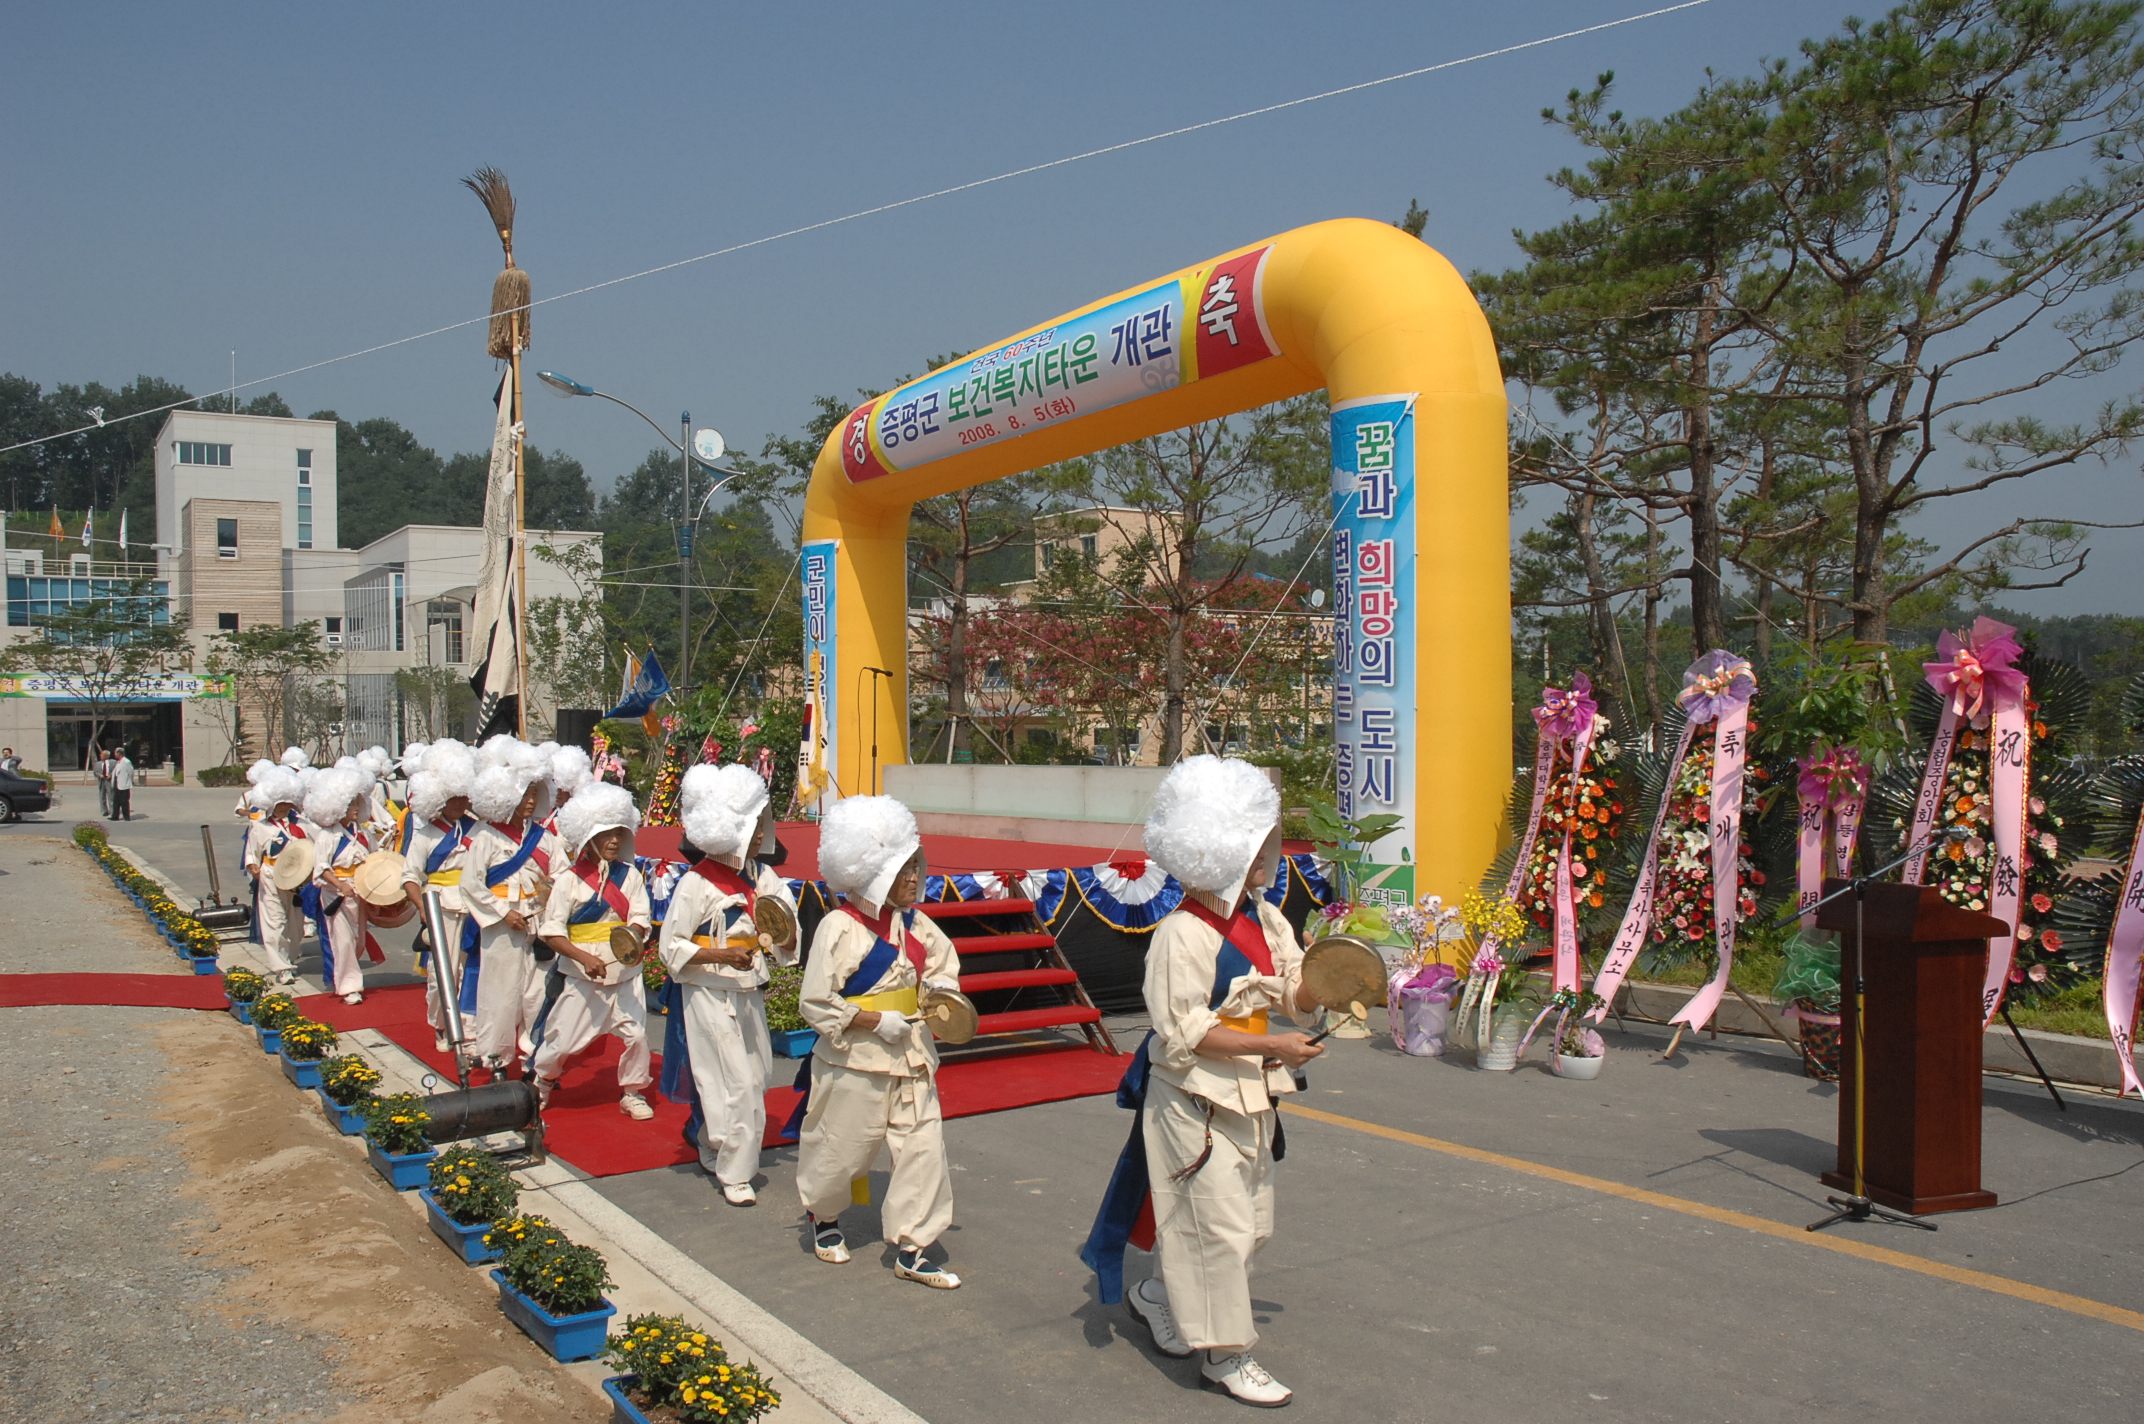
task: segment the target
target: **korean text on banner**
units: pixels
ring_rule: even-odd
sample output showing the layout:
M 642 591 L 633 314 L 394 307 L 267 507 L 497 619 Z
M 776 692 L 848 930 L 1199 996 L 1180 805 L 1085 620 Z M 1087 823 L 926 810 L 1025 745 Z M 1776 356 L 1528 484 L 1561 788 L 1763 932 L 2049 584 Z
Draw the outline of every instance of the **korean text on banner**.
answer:
M 1334 725 L 1338 811 L 1348 819 L 1380 814 L 1402 815 L 1400 827 L 1370 847 L 1357 896 L 1367 904 L 1411 905 L 1413 882 L 1416 700 L 1415 520 L 1413 394 L 1365 398 L 1337 403 L 1331 413 L 1334 603 Z
M 839 540 L 809 540 L 803 545 L 801 565 L 804 647 L 804 665 L 809 683 L 805 690 L 808 719 L 798 770 L 798 801 L 816 800 L 838 763 L 838 688 L 833 685 L 837 642 L 837 601 L 836 556 Z

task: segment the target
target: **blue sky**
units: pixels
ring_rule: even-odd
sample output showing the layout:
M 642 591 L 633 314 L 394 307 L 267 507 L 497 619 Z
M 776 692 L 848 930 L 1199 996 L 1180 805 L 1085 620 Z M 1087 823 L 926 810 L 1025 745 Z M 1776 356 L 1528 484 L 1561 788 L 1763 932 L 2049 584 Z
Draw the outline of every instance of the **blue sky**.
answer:
M 1640 0 L 1451 5 L 1238 3 L 999 5 L 42 6 L 15 12 L 0 118 L 14 139 L 0 154 L 9 201 L 0 217 L 0 367 L 49 383 L 160 374 L 205 392 L 224 385 L 234 345 L 241 382 L 482 314 L 499 253 L 479 206 L 456 180 L 483 163 L 506 169 L 521 203 L 516 252 L 542 297 L 881 203 L 1150 133 L 1630 14 Z M 1393 219 L 1415 198 L 1432 211 L 1427 237 L 1464 270 L 1513 262 L 1510 230 L 1557 222 L 1566 208 L 1542 175 L 1580 156 L 1537 114 L 1610 68 L 1627 111 L 1658 112 L 1687 99 L 1707 68 L 1738 73 L 1869 6 L 1715 0 L 1702 8 L 1205 131 L 721 257 L 541 308 L 531 357 L 673 420 L 683 408 L 745 447 L 802 423 L 812 395 L 887 385 L 938 352 L 970 348 L 1110 291 L 1298 223 L 1348 214 Z M 295 410 L 394 416 L 444 452 L 483 446 L 493 370 L 475 326 L 275 383 Z M 597 402 L 535 401 L 531 438 L 580 457 L 600 484 L 638 463 L 653 435 L 625 412 Z M 2110 534 L 2085 581 L 2019 604 L 2046 613 L 2134 607 L 2144 589 L 2144 540 Z M 2137 505 L 2135 466 L 2046 486 L 2050 514 Z M 1958 529 L 2007 517 L 2016 498 L 1964 513 Z

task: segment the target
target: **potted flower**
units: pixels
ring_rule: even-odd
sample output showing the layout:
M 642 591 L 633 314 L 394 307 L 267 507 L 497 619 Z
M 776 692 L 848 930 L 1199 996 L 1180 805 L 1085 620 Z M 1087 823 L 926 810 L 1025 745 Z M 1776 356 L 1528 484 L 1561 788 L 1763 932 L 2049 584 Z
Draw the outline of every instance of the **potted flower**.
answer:
M 773 967 L 764 998 L 768 1029 L 774 1053 L 792 1058 L 808 1057 L 812 1052 L 818 1035 L 802 1020 L 799 1003 L 803 972 L 801 966 Z
M 107 842 L 107 834 L 101 826 L 90 822 L 81 822 L 73 827 L 71 833 L 74 842 L 87 853 L 94 855 Z
M 280 1029 L 279 1056 L 285 1076 L 302 1089 L 317 1089 L 321 1083 L 320 1062 L 337 1044 L 340 1035 L 332 1027 L 300 1016 Z
M 592 1248 L 573 1243 L 556 1227 L 546 1224 L 511 1235 L 498 1268 L 491 1273 L 499 1288 L 503 1313 L 561 1363 L 592 1359 L 604 1351 L 609 1321 L 616 1309 L 601 1293 L 611 1282 L 604 1257 Z
M 1460 910 L 1467 977 L 1454 1021 L 1453 1038 L 1463 1046 L 1476 1047 L 1478 1068 L 1507 1072 L 1516 1067 L 1518 1050 L 1535 1012 L 1524 1000 L 1531 991 L 1531 977 L 1517 954 L 1504 951 L 1526 933 L 1527 919 L 1518 905 L 1507 897 L 1490 898 L 1477 892 L 1469 892 Z
M 1598 1077 L 1604 1059 L 1605 1041 L 1587 1022 L 1588 1017 L 1606 1008 L 1606 999 L 1587 990 L 1568 988 L 1556 991 L 1536 1017 L 1517 1053 L 1521 1057 L 1540 1027 L 1553 1018 L 1550 1038 L 1552 1045 L 1551 1070 L 1559 1076 L 1587 1082 Z
M 239 1022 L 250 1025 L 252 1006 L 266 990 L 266 980 L 262 975 L 241 966 L 224 972 L 223 989 L 231 1013 Z
M 603 1382 L 606 1394 L 613 1400 L 615 1418 L 647 1424 L 656 1411 L 669 1411 L 682 1421 L 754 1421 L 782 1402 L 753 1364 L 732 1365 L 721 1342 L 677 1316 L 644 1315 L 628 1318 L 620 1332 L 609 1340 L 602 1359 L 622 1373 Z
M 490 1152 L 470 1146 L 455 1146 L 442 1151 L 429 1165 L 429 1186 L 419 1190 L 432 1230 L 470 1266 L 501 1259 L 503 1247 L 491 1245 L 487 1238 L 495 1222 L 515 1216 L 519 1190 L 507 1168 Z
M 366 1107 L 368 1157 L 380 1175 L 400 1192 L 424 1186 L 434 1152 L 428 1134 L 431 1118 L 423 1097 L 412 1092 L 375 1097 Z
M 319 1083 L 317 1088 L 325 1113 L 344 1135 L 360 1135 L 365 1129 L 364 1109 L 373 1098 L 382 1078 L 379 1070 L 365 1060 L 354 1055 L 342 1055 L 326 1058 L 319 1065 Z
M 217 971 L 221 944 L 214 931 L 190 915 L 181 912 L 174 915 L 174 922 L 195 975 L 206 975 Z
M 648 1013 L 665 1012 L 664 998 L 669 979 L 666 968 L 658 955 L 651 953 L 643 960 L 642 981 L 645 990 Z
M 277 993 L 260 995 L 252 1007 L 252 1020 L 262 1052 L 273 1055 L 280 1053 L 280 1031 L 285 1025 L 302 1017 L 291 995 Z
M 1784 944 L 1781 966 L 1774 987 L 1775 996 L 1787 1002 L 1786 1016 L 1798 1021 L 1805 1076 L 1829 1082 L 1838 1082 L 1842 1030 L 1840 1014 L 1841 952 L 1836 942 L 1799 932 Z

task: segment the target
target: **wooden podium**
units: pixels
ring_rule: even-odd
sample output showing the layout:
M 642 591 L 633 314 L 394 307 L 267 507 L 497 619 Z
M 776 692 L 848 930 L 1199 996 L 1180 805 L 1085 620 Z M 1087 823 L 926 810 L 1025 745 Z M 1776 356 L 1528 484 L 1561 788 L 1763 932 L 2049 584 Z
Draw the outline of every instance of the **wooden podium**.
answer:
M 1873 882 L 1865 888 L 1862 1003 L 1854 994 L 1856 903 L 1848 881 L 1826 880 L 1824 895 L 1848 891 L 1818 911 L 1817 926 L 1841 933 L 1842 969 L 1838 1170 L 1821 1175 L 1825 1185 L 1853 1192 L 1857 1096 L 1861 1104 L 1862 1191 L 1879 1205 L 1916 1215 L 1993 1207 L 1998 1198 L 1980 1187 L 1982 1086 L 1983 990 L 1988 939 L 2007 928 L 1995 917 L 1951 906 L 1933 887 Z M 1854 1043 L 1866 1020 L 1861 1060 L 1857 1063 Z

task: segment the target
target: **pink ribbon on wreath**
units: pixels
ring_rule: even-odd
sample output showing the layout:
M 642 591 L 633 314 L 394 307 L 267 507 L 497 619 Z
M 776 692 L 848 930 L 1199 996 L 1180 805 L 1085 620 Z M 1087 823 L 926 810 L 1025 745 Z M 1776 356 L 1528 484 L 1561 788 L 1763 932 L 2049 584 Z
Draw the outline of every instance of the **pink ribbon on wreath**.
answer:
M 1988 913 L 2008 925 L 2012 933 L 1990 939 L 1983 991 L 1983 1025 L 1992 1021 L 2006 992 L 2023 901 L 2030 736 L 2024 705 L 2029 688 L 2025 674 L 2013 665 L 2022 652 L 2011 626 L 1981 616 L 1962 640 L 1946 629 L 1937 640 L 1938 661 L 1923 664 L 1926 680 L 1945 700 L 1908 831 L 1911 854 L 1902 871 L 1903 883 L 1924 884 L 1928 854 L 1939 823 L 1947 773 L 1962 723 L 1989 731 L 1993 862 L 1988 879 Z
M 1715 750 L 1709 825 L 1713 865 L 1715 929 L 1720 958 L 1719 972 L 1669 1020 L 1700 1028 L 1712 1015 L 1725 991 L 1732 961 L 1739 898 L 1738 857 L 1748 706 L 1757 686 L 1748 660 L 1716 649 L 1689 665 L 1678 700 L 1687 715 L 1681 738 L 1666 775 L 1656 817 L 1644 851 L 1639 878 L 1615 939 L 1594 982 L 1593 992 L 1605 1002 L 1591 1017 L 1600 1022 L 1641 949 L 1651 928 L 1657 883 L 1658 844 L 1672 800 L 1671 792 L 1699 726 L 1712 721 Z
M 2133 1090 L 2144 1096 L 2133 1058 L 2133 1037 L 2138 1012 L 2140 976 L 2144 976 L 2144 854 L 2144 817 L 2140 817 L 2115 911 L 2103 969 L 2103 1006 L 2123 1078 L 2122 1095 Z
M 1597 725 L 1597 703 L 1590 697 L 1590 678 L 1578 671 L 1568 692 L 1551 687 L 1544 689 L 1542 706 L 1533 713 L 1542 736 L 1556 743 L 1569 742 L 1571 775 L 1563 809 L 1563 833 L 1557 856 L 1554 886 L 1553 951 L 1553 987 L 1557 990 L 1578 988 L 1581 971 L 1576 932 L 1576 905 L 1571 874 L 1574 826 L 1582 774 Z
M 1544 687 L 1540 706 L 1531 711 L 1538 728 L 1531 804 L 1513 868 L 1508 878 L 1503 898 L 1516 901 L 1521 891 L 1536 842 L 1559 744 L 1572 741 L 1574 770 L 1590 745 L 1598 705 L 1590 696 L 1590 680 L 1584 672 L 1575 673 L 1571 690 Z M 1568 899 L 1568 833 L 1559 875 L 1559 900 Z M 1557 970 L 1558 988 L 1563 986 L 1562 922 L 1565 906 L 1559 903 Z M 1484 938 L 1480 951 L 1494 953 L 1499 941 L 1492 935 Z M 1571 932 L 1572 984 L 1576 983 L 1575 928 Z
M 1815 904 L 1819 900 L 1826 871 L 1826 847 L 1829 842 L 1832 867 L 1840 878 L 1848 877 L 1865 810 L 1870 770 L 1853 748 L 1821 749 L 1813 743 L 1809 755 L 1798 762 L 1797 887 L 1802 929 L 1815 929 Z

